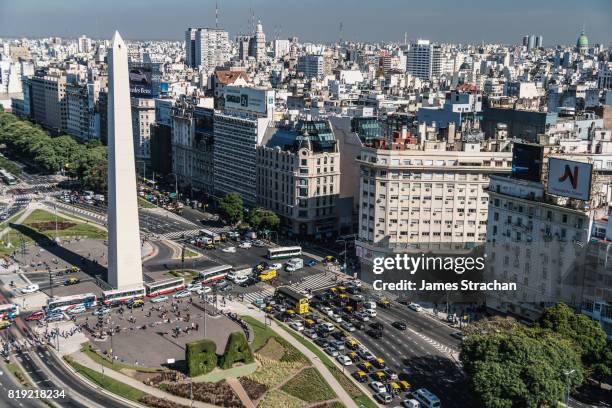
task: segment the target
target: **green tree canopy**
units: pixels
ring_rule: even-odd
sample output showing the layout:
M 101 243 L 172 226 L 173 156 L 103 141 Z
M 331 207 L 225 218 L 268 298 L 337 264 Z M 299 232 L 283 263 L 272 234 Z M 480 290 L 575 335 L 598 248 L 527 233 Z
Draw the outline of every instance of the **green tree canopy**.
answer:
M 471 387 L 486 407 L 498 408 L 554 406 L 558 400 L 562 400 L 566 390 L 566 378 L 563 372 L 575 370 L 569 377 L 570 388 L 575 388 L 583 382 L 584 374 L 579 353 L 570 341 L 555 333 L 546 330 L 516 327 L 477 333 L 467 336 L 463 343 L 460 357 L 466 371 L 471 376 Z
M 259 207 L 252 210 L 249 218 L 249 222 L 253 228 L 258 229 L 268 228 L 273 230 L 277 229 L 280 224 L 280 220 L 277 214 L 270 210 Z
M 226 219 L 230 221 L 233 224 L 235 224 L 242 220 L 243 216 L 244 206 L 242 198 L 240 194 L 236 192 L 232 192 L 227 194 L 218 201 L 218 205 L 220 210 Z

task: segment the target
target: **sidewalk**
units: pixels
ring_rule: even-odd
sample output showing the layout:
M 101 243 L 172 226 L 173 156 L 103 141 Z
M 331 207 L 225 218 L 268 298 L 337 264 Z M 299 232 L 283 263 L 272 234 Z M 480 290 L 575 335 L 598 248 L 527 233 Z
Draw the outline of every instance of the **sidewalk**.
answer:
M 182 405 L 203 408 L 213 408 L 216 406 L 199 401 L 193 400 L 193 403 L 188 399 L 176 396 L 165 392 L 157 388 L 146 385 L 135 379 L 111 369 L 102 370 L 100 365 L 94 362 L 86 355 L 79 351 L 70 355 L 76 362 L 86 367 L 122 383 L 138 389 L 157 398 L 162 398 Z
M 282 328 L 274 321 L 271 321 L 271 328 L 281 337 L 287 341 L 307 357 L 312 363 L 314 367 L 318 370 L 338 396 L 339 400 L 348 408 L 358 408 L 353 400 L 327 368 L 316 355 Z M 249 315 L 259 320 L 263 321 L 265 314 L 259 310 L 248 306 L 238 302 L 226 300 L 230 310 L 241 315 Z

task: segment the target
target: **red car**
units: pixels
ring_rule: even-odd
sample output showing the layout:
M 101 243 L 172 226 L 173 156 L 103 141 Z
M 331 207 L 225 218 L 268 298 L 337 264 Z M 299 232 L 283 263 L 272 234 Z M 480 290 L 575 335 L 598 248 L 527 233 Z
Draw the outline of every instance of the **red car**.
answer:
M 27 321 L 36 321 L 41 320 L 44 316 L 44 312 L 41 310 L 32 313 L 24 319 Z

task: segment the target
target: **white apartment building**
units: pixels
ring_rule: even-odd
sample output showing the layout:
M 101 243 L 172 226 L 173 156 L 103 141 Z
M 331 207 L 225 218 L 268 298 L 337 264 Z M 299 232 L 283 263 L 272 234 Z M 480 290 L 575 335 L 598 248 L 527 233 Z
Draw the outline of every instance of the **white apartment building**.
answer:
M 212 28 L 190 28 L 185 31 L 186 65 L 193 67 L 201 67 L 205 70 L 211 70 L 218 66 L 224 65 L 230 58 L 230 45 L 228 32 L 222 29 Z
M 489 175 L 494 174 L 505 174 L 511 171 L 511 152 L 500 152 L 480 151 L 468 143 L 462 151 L 447 151 L 444 142 L 425 143 L 424 148 L 405 148 L 394 144 L 393 149 L 368 147 L 362 149 L 357 160 L 361 167 L 359 195 L 359 226 L 357 246 L 357 255 L 367 262 L 371 261 L 372 251 L 383 253 L 395 251 L 400 252 L 411 249 L 455 249 L 470 248 L 485 241 L 487 224 Z
M 442 62 L 441 49 L 439 45 L 432 44 L 429 40 L 419 40 L 416 42 L 411 44 L 406 55 L 406 66 L 407 72 L 416 77 L 422 79 L 429 80 L 435 77 L 440 77 L 442 70 Z
M 131 98 L 132 124 L 134 143 L 135 158 L 142 160 L 150 160 L 150 147 L 151 127 L 155 122 L 155 100 L 147 98 Z
M 324 57 L 321 55 L 303 55 L 298 58 L 297 71 L 302 74 L 307 78 L 322 78 L 324 75 Z
M 91 39 L 84 35 L 78 38 L 78 52 L 81 53 L 89 53 L 93 51 Z

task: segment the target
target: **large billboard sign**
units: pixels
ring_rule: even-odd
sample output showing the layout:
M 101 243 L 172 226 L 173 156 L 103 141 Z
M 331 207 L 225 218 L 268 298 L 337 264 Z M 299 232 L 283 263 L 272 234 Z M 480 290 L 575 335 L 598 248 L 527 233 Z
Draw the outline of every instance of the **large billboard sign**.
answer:
M 274 104 L 274 95 L 273 91 L 261 89 L 233 86 L 227 86 L 225 89 L 225 108 L 252 112 L 256 113 L 265 114 L 268 112 L 268 108 Z
M 152 71 L 150 67 L 138 66 L 134 66 L 129 69 L 130 96 L 140 98 L 149 98 L 153 97 L 153 90 Z
M 541 181 L 543 157 L 543 146 L 534 144 L 518 143 L 514 143 L 513 147 L 512 166 L 512 177 L 514 178 L 537 182 Z
M 587 201 L 590 197 L 592 174 L 593 167 L 591 163 L 580 162 L 551 157 L 549 160 L 549 169 L 547 191 L 550 194 L 572 198 Z

